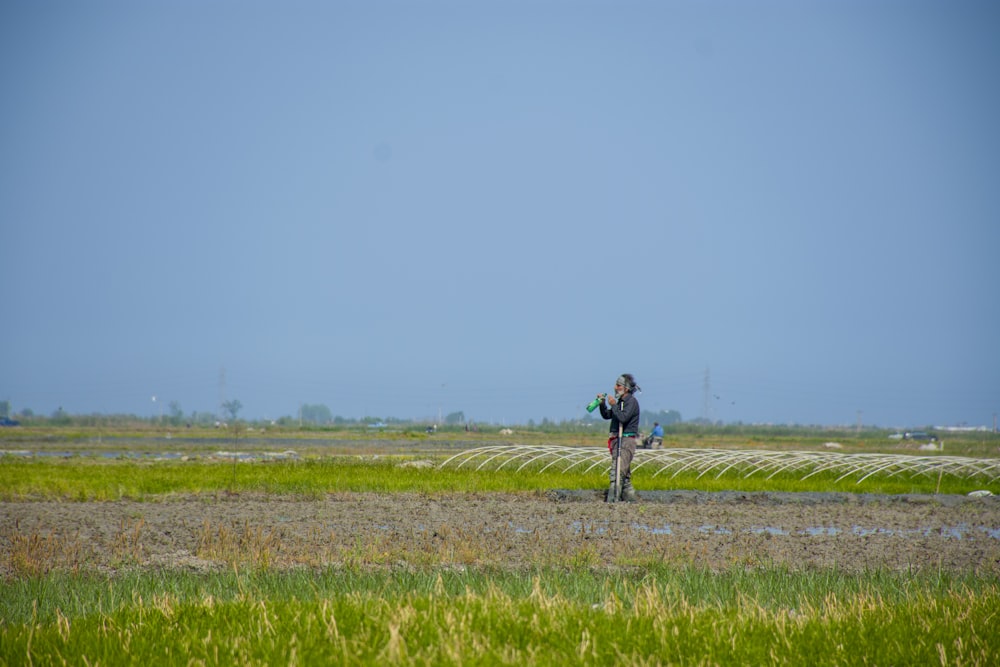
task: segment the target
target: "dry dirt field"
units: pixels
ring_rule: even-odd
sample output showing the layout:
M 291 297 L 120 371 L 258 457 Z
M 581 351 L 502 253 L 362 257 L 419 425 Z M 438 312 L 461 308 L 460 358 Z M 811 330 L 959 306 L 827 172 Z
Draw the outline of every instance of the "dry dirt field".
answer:
M 174 497 L 148 502 L 0 502 L 0 577 L 18 576 L 26 563 L 44 563 L 44 569 L 92 569 L 109 572 L 132 567 L 207 570 L 241 564 L 281 568 L 306 566 L 441 567 L 494 566 L 512 568 L 540 565 L 625 566 L 663 562 L 704 566 L 719 570 L 735 567 L 784 566 L 791 569 L 834 568 L 845 571 L 924 569 L 988 573 L 1000 573 L 1000 497 L 974 498 L 959 496 L 874 496 L 839 494 L 641 492 L 638 503 L 607 505 L 595 491 L 551 491 L 525 495 L 496 494 L 435 496 L 412 494 L 333 494 L 321 499 L 226 494 Z

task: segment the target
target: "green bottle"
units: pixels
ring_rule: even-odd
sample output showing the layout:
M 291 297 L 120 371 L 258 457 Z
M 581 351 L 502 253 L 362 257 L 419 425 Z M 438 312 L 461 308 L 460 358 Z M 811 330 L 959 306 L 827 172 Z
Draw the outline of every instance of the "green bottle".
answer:
M 586 406 L 587 412 L 593 412 L 600 404 L 602 400 L 601 398 L 595 398 L 591 403 Z

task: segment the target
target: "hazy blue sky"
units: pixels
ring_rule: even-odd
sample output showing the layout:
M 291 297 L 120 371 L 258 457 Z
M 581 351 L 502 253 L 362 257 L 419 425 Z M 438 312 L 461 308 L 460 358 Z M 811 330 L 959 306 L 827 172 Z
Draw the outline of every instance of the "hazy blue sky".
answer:
M 989 424 L 1000 407 L 1000 78 L 1000 3 L 953 0 L 725 1 L 211 1 L 11 0 L 0 4 L 0 351 L 0 396 L 18 410 L 153 414 L 173 400 L 185 411 L 217 411 L 224 368 L 224 397 L 242 401 L 246 418 L 294 415 L 301 403 L 323 404 L 344 417 L 431 417 L 461 410 L 469 419 L 510 423 L 583 416 L 585 404 L 624 371 L 637 375 L 642 408 L 702 417 L 708 368 L 712 418 L 731 421 L 901 426 Z

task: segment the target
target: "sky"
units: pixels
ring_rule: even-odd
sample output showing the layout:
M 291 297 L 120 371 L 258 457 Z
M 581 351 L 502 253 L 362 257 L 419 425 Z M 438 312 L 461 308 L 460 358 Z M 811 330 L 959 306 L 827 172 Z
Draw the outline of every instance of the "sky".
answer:
M 473 422 L 510 424 L 582 418 L 586 404 L 625 371 L 636 375 L 642 410 L 677 410 L 685 420 L 789 424 L 906 426 L 991 425 L 1000 407 L 1000 84 L 1000 3 L 969 0 L 724 0 L 128 1 L 13 0 L 0 4 L 0 396 L 16 411 L 158 415 L 172 403 L 185 412 L 218 412 L 221 401 L 240 400 L 245 419 L 296 415 L 300 405 L 327 405 L 335 416 L 434 420 L 457 411 Z

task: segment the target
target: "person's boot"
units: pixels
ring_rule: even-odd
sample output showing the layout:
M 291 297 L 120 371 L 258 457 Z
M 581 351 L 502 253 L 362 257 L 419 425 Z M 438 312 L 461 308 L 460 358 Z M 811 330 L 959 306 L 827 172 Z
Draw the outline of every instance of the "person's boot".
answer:
M 618 502 L 619 499 L 617 487 L 615 482 L 611 482 L 608 490 L 606 498 L 606 502 L 611 503 Z
M 638 499 L 638 497 L 635 490 L 630 483 L 626 483 L 623 488 L 622 495 L 622 500 L 626 502 L 636 502 Z

